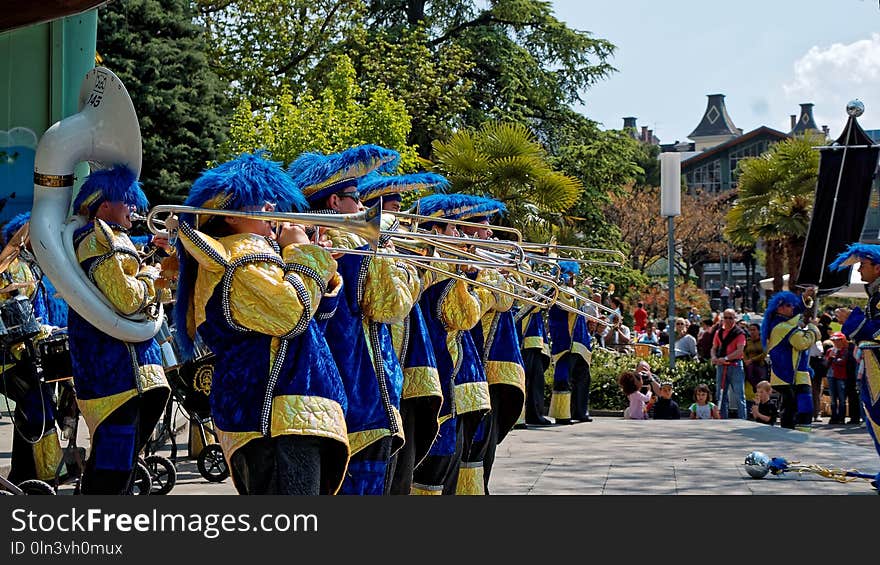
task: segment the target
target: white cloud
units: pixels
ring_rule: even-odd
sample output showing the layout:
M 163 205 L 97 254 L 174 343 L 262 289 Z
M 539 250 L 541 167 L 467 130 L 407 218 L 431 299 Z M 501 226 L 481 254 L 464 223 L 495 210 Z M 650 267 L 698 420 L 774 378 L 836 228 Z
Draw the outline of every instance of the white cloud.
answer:
M 865 129 L 880 129 L 880 33 L 873 33 L 869 39 L 859 40 L 849 44 L 835 43 L 827 47 L 814 46 L 793 64 L 794 75 L 792 81 L 783 85 L 786 104 L 794 113 L 800 103 L 814 102 L 814 117 L 819 126 L 826 125 L 830 127 L 830 134 L 835 137 L 840 134 L 847 118 L 845 111 L 846 103 L 855 98 L 862 100 L 867 108 L 864 115 L 859 121 Z

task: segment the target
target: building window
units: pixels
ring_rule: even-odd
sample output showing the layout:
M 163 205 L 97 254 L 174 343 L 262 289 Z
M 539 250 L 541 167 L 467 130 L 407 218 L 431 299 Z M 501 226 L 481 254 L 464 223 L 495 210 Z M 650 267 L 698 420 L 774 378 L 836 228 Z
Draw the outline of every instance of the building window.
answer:
M 720 192 L 722 184 L 721 173 L 721 161 L 717 159 L 700 166 L 687 173 L 686 178 L 687 184 L 690 191 L 702 190 L 715 193 Z
M 739 148 L 729 154 L 729 160 L 731 175 L 731 188 L 736 188 L 738 184 L 739 171 L 737 171 L 737 167 L 740 161 L 746 158 L 756 157 L 767 151 L 769 147 L 769 140 L 760 140 L 750 144 Z

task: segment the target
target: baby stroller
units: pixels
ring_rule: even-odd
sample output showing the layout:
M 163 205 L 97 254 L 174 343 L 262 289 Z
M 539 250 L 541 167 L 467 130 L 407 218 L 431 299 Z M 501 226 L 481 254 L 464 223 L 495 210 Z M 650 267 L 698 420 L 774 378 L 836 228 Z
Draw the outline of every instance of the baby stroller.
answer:
M 175 408 L 187 418 L 193 431 L 195 430 L 200 446 L 197 457 L 197 465 L 200 475 L 210 482 L 222 482 L 230 475 L 222 449 L 218 442 L 217 433 L 213 430 L 209 396 L 215 357 L 197 338 L 195 344 L 196 355 L 193 360 L 177 363 L 178 358 L 174 347 L 173 332 L 165 324 L 157 337 L 161 342 L 163 357 L 166 367 L 166 375 L 172 392 L 160 434 L 162 441 L 158 446 L 162 445 L 167 437 L 175 437 L 174 412 Z M 171 459 L 176 462 L 177 454 L 176 441 L 171 441 Z

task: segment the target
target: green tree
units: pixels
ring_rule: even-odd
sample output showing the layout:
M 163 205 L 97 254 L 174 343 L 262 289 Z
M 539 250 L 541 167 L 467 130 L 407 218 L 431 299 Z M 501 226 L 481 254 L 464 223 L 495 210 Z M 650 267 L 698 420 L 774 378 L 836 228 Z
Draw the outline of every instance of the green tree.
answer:
M 310 72 L 334 50 L 336 45 L 350 36 L 362 17 L 363 0 L 289 0 L 282 5 L 276 0 L 194 0 L 198 10 L 198 20 L 205 28 L 211 54 L 210 64 L 217 73 L 229 81 L 234 99 L 247 98 L 254 108 L 261 109 L 277 99 L 285 86 L 295 93 L 300 90 Z
M 112 2 L 101 8 L 99 15 L 97 50 L 105 66 L 118 75 L 130 94 L 139 118 L 143 147 L 143 163 L 142 180 L 146 194 L 153 203 L 182 199 L 187 193 L 191 184 L 209 161 L 216 159 L 219 145 L 225 141 L 227 100 L 223 94 L 223 84 L 209 68 L 203 31 L 193 23 L 193 12 L 189 0 L 130 0 L 125 2 Z
M 488 122 L 477 130 L 468 129 L 457 132 L 448 141 L 435 141 L 433 147 L 434 160 L 439 171 L 446 175 L 455 191 L 490 196 L 506 204 L 508 211 L 506 221 L 524 232 L 527 238 L 547 231 L 548 218 L 564 213 L 575 204 L 582 188 L 578 180 L 556 171 L 550 166 L 547 153 L 529 129 L 518 123 Z
M 591 33 L 572 29 L 554 16 L 551 3 L 541 0 L 492 0 L 488 2 L 441 0 L 373 0 L 369 7 L 368 30 L 423 27 L 426 31 L 426 45 L 433 50 L 449 45 L 457 45 L 469 52 L 473 66 L 463 74 L 473 85 L 468 95 L 468 103 L 464 109 L 466 124 L 476 126 L 490 119 L 539 122 L 556 119 L 558 111 L 581 100 L 585 90 L 614 71 L 608 60 L 615 48 L 610 42 L 593 37 Z
M 779 142 L 761 156 L 740 161 L 737 199 L 727 214 L 726 237 L 736 246 L 754 245 L 759 240 L 765 241 L 767 246 L 767 271 L 774 279 L 774 291 L 782 290 L 786 262 L 791 280 L 796 280 L 813 204 L 813 197 L 818 176 L 819 154 L 812 147 L 820 144 L 823 140 L 818 134 L 808 134 Z
M 229 141 L 224 147 L 224 156 L 231 156 L 240 152 L 267 149 L 275 160 L 288 164 L 305 151 L 329 153 L 366 143 L 373 143 L 394 149 L 401 153 L 401 171 L 417 170 L 419 163 L 415 148 L 406 143 L 410 127 L 410 118 L 403 103 L 394 99 L 386 89 L 380 86 L 368 93 L 361 92 L 350 60 L 346 56 L 333 57 L 334 65 L 326 77 L 327 87 L 315 94 L 305 91 L 297 100 L 287 87 L 283 87 L 281 93 L 265 110 L 255 111 L 246 99 L 240 103 L 233 116 L 230 126 Z

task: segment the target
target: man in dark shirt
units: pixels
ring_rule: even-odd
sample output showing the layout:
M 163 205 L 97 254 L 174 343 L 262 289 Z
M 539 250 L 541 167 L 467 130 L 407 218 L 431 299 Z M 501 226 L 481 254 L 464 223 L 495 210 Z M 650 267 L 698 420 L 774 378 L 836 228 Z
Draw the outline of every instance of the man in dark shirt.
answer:
M 672 400 L 673 386 L 672 382 L 663 382 L 660 386 L 657 400 L 653 407 L 653 419 L 680 419 L 680 409 L 676 402 Z

